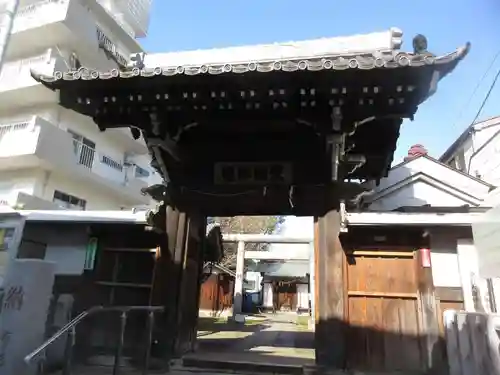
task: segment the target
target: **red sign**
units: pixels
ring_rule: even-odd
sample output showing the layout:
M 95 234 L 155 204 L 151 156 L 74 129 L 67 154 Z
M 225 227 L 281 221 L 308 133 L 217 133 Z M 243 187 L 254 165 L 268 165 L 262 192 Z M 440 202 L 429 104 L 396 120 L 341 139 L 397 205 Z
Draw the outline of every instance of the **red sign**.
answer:
M 430 249 L 426 248 L 422 248 L 424 249 L 420 249 L 421 259 L 421 263 L 422 267 L 426 268 L 430 268 L 431 266 L 431 260 Z

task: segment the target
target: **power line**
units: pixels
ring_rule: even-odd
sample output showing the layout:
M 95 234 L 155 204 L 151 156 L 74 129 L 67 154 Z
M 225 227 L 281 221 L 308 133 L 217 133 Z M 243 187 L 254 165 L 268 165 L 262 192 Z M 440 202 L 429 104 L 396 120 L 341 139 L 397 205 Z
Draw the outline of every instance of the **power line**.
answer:
M 468 108 L 477 91 L 482 84 L 483 82 L 494 65 L 494 64 L 500 55 L 500 49 L 496 54 L 491 61 L 489 65 L 483 74 L 481 78 L 477 83 L 475 87 L 464 106 L 462 106 L 456 121 L 453 127 L 455 127 L 460 119 L 461 119 L 464 113 L 466 108 Z M 476 122 L 475 121 L 479 115 L 475 115 L 477 116 L 473 122 Z M 483 102 L 482 107 L 484 107 L 484 103 Z M 480 112 L 482 109 L 481 107 Z
M 496 74 L 493 80 L 485 97 L 482 102 L 480 107 L 477 112 L 471 124 L 474 124 L 477 120 L 488 100 L 500 76 L 500 69 L 499 69 Z
M 491 94 L 500 76 L 500 69 L 499 69 L 494 77 L 494 78 L 489 88 L 487 93 L 482 102 L 474 118 L 469 126 L 471 127 L 477 120 L 481 113 Z M 472 155 L 469 159 L 466 171 L 468 172 L 469 174 L 472 161 L 472 157 L 473 158 L 475 153 L 479 151 L 479 148 L 478 150 L 474 151 Z

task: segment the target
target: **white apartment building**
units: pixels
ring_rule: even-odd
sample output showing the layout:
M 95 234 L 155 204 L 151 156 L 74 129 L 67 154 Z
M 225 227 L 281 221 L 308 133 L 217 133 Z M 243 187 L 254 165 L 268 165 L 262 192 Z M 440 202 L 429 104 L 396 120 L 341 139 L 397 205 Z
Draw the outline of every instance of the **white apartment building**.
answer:
M 500 115 L 480 122 L 477 122 L 468 127 L 446 151 L 438 160 L 474 177 L 478 178 L 494 186 L 500 186 Z M 500 204 L 500 192 L 498 188 L 491 191 L 489 197 L 485 198 L 485 204 L 493 206 Z
M 151 0 L 22 0 L 15 20 L 5 62 L 0 75 L 0 205 L 21 206 L 26 209 L 50 209 L 59 208 L 92 210 L 125 209 L 150 204 L 149 198 L 140 194 L 140 189 L 160 179 L 152 170 L 147 148 L 143 140 L 134 140 L 128 129 L 117 129 L 100 132 L 92 120 L 58 106 L 58 94 L 45 88 L 31 77 L 31 70 L 47 74 L 80 66 L 86 66 L 101 70 L 108 70 L 128 63 L 130 55 L 143 51 L 137 39 L 147 34 Z M 0 24 L 5 24 L 5 14 L 0 19 Z M 0 13 L 2 9 L 4 0 L 0 0 Z

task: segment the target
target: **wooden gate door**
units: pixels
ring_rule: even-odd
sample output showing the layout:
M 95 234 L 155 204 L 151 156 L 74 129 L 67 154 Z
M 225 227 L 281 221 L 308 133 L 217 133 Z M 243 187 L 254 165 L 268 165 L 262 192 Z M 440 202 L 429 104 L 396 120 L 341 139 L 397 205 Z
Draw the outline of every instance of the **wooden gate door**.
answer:
M 285 311 L 295 311 L 297 302 L 296 304 L 297 289 L 296 284 L 291 284 L 285 283 L 287 284 L 280 285 L 278 291 L 278 309 Z
M 384 371 L 405 370 L 418 371 L 421 367 L 422 355 L 419 337 L 419 320 L 417 292 L 416 267 L 415 253 L 411 251 L 371 251 L 354 251 L 347 254 L 346 278 L 347 286 L 347 300 L 346 309 L 349 325 L 349 331 L 347 335 L 348 360 L 348 367 L 352 369 L 369 369 L 373 371 Z

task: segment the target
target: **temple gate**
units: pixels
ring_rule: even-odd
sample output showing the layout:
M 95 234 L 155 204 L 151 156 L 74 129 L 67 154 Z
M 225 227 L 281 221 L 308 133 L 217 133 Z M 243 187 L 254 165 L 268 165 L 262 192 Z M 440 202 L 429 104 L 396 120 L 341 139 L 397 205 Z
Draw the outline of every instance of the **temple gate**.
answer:
M 173 349 L 181 351 L 193 346 L 198 295 L 197 291 L 203 228 L 206 216 L 263 215 L 316 216 L 317 282 L 316 360 L 318 365 L 333 368 L 346 368 L 346 324 L 344 320 L 346 296 L 343 290 L 345 255 L 338 238 L 340 223 L 339 207 L 343 201 L 348 208 L 354 206 L 363 192 L 359 181 L 378 180 L 386 175 L 390 167 L 403 119 L 413 119 L 419 105 L 435 92 L 438 81 L 452 71 L 469 50 L 469 44 L 441 58 L 427 51 L 427 41 L 421 34 L 413 39 L 413 53 L 401 51 L 401 31 L 393 29 L 383 33 L 280 44 L 137 56 L 130 68 L 99 72 L 83 67 L 76 71 L 58 72 L 52 77 L 33 72 L 33 77 L 49 88 L 60 92 L 60 105 L 92 118 L 102 131 L 112 128 L 129 127 L 134 138 L 144 137 L 152 156 L 152 164 L 164 179 L 164 184 L 150 187 L 146 192 L 160 202 L 157 212 L 150 214 L 151 225 L 165 233 L 164 265 L 156 269 L 157 288 L 155 302 L 165 305 L 164 329 L 170 341 L 164 350 L 170 355 Z

